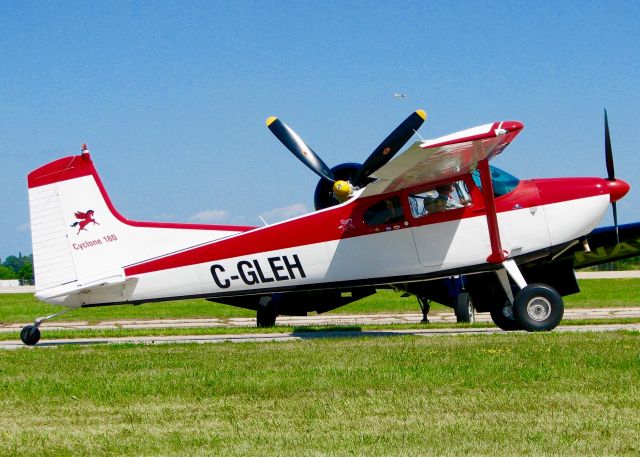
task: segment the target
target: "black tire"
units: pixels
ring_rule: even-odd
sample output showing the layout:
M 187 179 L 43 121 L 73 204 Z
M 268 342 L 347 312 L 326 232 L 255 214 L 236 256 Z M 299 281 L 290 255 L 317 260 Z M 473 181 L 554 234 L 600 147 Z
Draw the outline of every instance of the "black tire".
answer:
M 495 307 L 490 310 L 490 314 L 493 321 L 500 329 L 507 331 L 512 331 L 521 330 L 521 328 L 514 318 L 512 318 L 505 315 L 503 309 L 508 305 L 508 301 L 505 306 Z
M 564 311 L 564 305 L 563 300 L 559 293 L 551 287 L 545 284 L 529 284 L 517 293 L 514 302 L 514 317 L 522 329 L 531 332 L 552 330 L 559 324 L 562 319 Z
M 257 327 L 266 328 L 275 326 L 276 319 L 278 314 L 277 305 L 273 299 L 271 299 L 265 304 L 259 304 L 257 310 Z
M 475 322 L 475 312 L 473 302 L 471 296 L 468 292 L 460 292 L 457 297 L 456 301 L 456 305 L 454 309 L 457 320 L 457 323 L 471 323 Z
M 41 332 L 40 334 L 39 328 L 33 325 L 28 325 L 23 328 L 20 333 L 20 339 L 25 345 L 32 346 L 38 343 L 41 337 Z

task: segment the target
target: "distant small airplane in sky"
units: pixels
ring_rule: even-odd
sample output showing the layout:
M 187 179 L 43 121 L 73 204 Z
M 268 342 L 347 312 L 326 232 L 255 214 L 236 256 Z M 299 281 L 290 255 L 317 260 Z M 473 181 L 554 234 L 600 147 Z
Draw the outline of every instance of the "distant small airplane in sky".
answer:
M 397 92 L 392 95 L 396 98 L 400 98 L 403 99 L 407 97 L 407 95 L 402 93 L 397 93 Z

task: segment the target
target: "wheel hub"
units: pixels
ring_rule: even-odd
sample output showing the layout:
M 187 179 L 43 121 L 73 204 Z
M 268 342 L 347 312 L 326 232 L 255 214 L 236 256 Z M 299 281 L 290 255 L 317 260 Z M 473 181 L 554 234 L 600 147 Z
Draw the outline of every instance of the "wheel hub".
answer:
M 532 319 L 536 321 L 543 321 L 550 316 L 552 307 L 550 301 L 543 297 L 536 297 L 528 302 L 526 309 L 528 316 Z

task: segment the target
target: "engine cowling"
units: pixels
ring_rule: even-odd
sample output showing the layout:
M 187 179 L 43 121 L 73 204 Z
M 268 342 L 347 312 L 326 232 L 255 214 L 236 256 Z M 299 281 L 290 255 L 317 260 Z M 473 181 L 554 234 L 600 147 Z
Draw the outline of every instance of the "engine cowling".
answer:
M 314 195 L 314 205 L 316 210 L 318 210 L 339 204 L 339 201 L 333 196 L 333 183 L 324 179 L 320 179 L 316 187 Z M 331 168 L 332 173 L 335 175 L 336 180 L 342 180 L 352 182 L 354 177 L 360 169 L 362 165 L 357 163 L 344 163 Z

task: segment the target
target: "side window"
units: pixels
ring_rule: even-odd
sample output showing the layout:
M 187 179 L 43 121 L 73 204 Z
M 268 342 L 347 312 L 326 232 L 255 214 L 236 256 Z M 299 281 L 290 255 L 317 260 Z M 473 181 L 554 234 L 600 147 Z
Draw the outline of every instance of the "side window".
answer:
M 404 219 L 403 209 L 399 197 L 394 197 L 390 199 L 381 201 L 368 208 L 364 213 L 363 217 L 366 224 L 370 225 L 374 225 L 397 222 Z
M 409 195 L 409 204 L 413 217 L 418 218 L 429 214 L 461 208 L 472 205 L 472 201 L 466 184 L 462 181 L 455 181 L 426 190 L 422 192 Z

